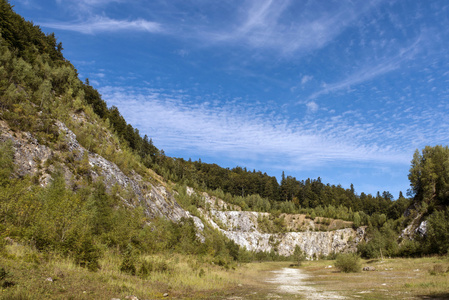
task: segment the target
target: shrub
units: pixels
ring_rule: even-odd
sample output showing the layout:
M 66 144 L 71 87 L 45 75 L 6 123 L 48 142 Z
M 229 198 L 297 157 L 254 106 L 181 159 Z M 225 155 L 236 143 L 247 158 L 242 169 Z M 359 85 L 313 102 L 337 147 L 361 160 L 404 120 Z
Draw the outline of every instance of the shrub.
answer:
M 445 268 L 441 264 L 437 264 L 433 266 L 432 270 L 431 270 L 428 272 L 432 275 L 444 274 L 443 273 L 447 272 Z
M 341 254 L 337 255 L 335 266 L 338 269 L 342 272 L 347 273 L 355 272 L 359 272 L 361 268 L 360 258 L 358 254 L 352 253 L 344 253 L 346 254 Z
M 293 257 L 298 266 L 301 266 L 302 262 L 306 259 L 306 256 L 304 252 L 300 247 L 299 245 L 296 245 L 295 248 L 293 255 Z
M 4 288 L 10 287 L 15 285 L 15 282 L 8 279 L 12 277 L 10 273 L 8 273 L 2 266 L 0 269 L 0 285 L 3 289 Z
M 153 270 L 153 263 L 149 261 L 145 260 L 143 260 L 139 269 L 138 274 L 141 278 L 146 279 Z
M 136 260 L 135 254 L 134 252 L 131 245 L 128 244 L 126 249 L 122 255 L 123 257 L 120 267 L 120 271 L 124 273 L 132 275 L 136 275 L 136 266 L 135 268 Z

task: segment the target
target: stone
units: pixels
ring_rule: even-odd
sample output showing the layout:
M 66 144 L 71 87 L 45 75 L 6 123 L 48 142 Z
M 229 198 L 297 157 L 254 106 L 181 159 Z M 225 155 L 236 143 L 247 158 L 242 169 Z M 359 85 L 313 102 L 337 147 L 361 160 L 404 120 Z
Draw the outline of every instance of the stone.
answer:
M 375 267 L 369 266 L 367 266 L 363 268 L 363 271 L 375 271 L 376 270 Z

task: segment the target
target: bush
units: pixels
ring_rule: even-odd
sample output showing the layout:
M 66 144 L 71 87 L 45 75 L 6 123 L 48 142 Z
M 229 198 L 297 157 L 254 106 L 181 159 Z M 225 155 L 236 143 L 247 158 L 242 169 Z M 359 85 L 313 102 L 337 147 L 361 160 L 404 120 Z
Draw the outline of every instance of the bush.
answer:
M 302 262 L 306 259 L 306 256 L 304 252 L 300 247 L 299 245 L 296 245 L 295 248 L 293 255 L 293 257 L 298 266 L 301 266 Z
M 120 267 L 120 271 L 127 274 L 132 275 L 136 275 L 136 266 L 135 268 L 136 260 L 136 256 L 131 245 L 128 244 L 126 249 L 122 255 L 123 257 Z
M 437 264 L 433 266 L 432 270 L 431 270 L 428 272 L 432 275 L 436 275 L 446 273 L 449 269 L 446 270 L 443 266 L 444 265 L 438 264 Z
M 337 255 L 335 266 L 338 269 L 342 272 L 347 273 L 355 272 L 359 272 L 361 269 L 360 256 L 354 253 L 347 253 L 345 254 L 341 254 Z

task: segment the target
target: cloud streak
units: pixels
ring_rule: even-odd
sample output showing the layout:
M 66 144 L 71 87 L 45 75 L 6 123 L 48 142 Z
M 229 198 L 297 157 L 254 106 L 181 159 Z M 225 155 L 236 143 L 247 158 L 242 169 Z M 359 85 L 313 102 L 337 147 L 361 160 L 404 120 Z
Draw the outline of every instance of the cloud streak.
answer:
M 85 21 L 79 22 L 72 22 L 68 23 L 64 22 L 57 22 L 41 23 L 41 25 L 49 28 L 56 29 L 64 30 L 73 31 L 85 34 L 92 34 L 105 32 L 128 31 L 138 31 L 154 33 L 159 33 L 163 31 L 161 24 L 154 22 L 149 21 L 142 19 L 138 19 L 130 21 L 128 20 L 117 20 L 106 17 L 99 16 L 95 16 Z
M 314 99 L 324 94 L 327 94 L 342 90 L 349 89 L 354 86 L 373 79 L 377 77 L 396 70 L 400 68 L 403 62 L 411 60 L 419 53 L 420 49 L 419 45 L 422 37 L 420 35 L 410 46 L 400 49 L 396 55 L 392 57 L 385 58 L 376 64 L 363 67 L 354 73 L 342 80 L 331 84 L 323 84 L 323 88 L 309 96 L 309 99 Z
M 307 52 L 324 47 L 344 31 L 347 27 L 352 25 L 355 21 L 374 7 L 378 5 L 381 1 L 377 1 L 362 5 L 356 4 L 348 6 L 345 4 L 327 11 L 325 7 L 308 7 L 308 5 L 304 5 L 303 10 L 293 19 L 289 16 L 293 2 L 291 1 L 253 0 L 255 1 L 247 1 L 247 8 L 240 21 L 236 21 L 231 28 L 229 27 L 224 30 L 219 30 L 203 33 L 205 38 L 209 40 L 211 39 L 217 42 L 223 42 L 244 43 L 250 47 L 263 49 L 265 48 L 278 50 L 285 54 L 291 54 L 297 52 Z

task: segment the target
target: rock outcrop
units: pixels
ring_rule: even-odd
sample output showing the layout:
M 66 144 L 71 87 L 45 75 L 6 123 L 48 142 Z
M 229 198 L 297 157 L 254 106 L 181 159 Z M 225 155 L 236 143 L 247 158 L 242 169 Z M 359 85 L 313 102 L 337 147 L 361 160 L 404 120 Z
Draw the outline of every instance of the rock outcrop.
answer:
M 55 169 L 52 161 L 58 162 L 57 156 L 63 156 L 63 152 L 70 153 L 75 161 L 80 161 L 86 152 L 90 168 L 87 173 L 94 181 L 100 178 L 105 184 L 108 191 L 115 185 L 117 185 L 124 189 L 128 189 L 134 194 L 137 199 L 138 203 L 126 203 L 129 205 L 134 206 L 140 203 L 145 209 L 146 214 L 151 217 L 164 216 L 176 222 L 183 218 L 191 217 L 175 200 L 172 194 L 162 185 L 154 185 L 147 181 L 144 181 L 140 175 L 134 172 L 129 176 L 125 175 L 117 165 L 107 160 L 103 157 L 86 149 L 78 142 L 75 134 L 63 123 L 57 120 L 55 124 L 58 128 L 66 147 L 62 150 L 54 150 L 44 145 L 39 144 L 37 140 L 29 132 L 14 132 L 10 130 L 6 122 L 0 121 L 0 141 L 4 141 L 11 140 L 15 151 L 15 157 L 16 171 L 19 176 L 32 175 L 39 177 L 39 182 L 44 186 L 50 181 L 51 177 L 48 173 L 52 173 Z M 58 164 L 58 167 L 62 169 L 68 185 L 72 184 L 74 174 L 66 164 Z
M 261 232 L 259 221 L 269 216 L 269 213 L 254 212 L 237 210 L 233 211 L 218 210 L 223 207 L 222 200 L 202 194 L 206 202 L 211 209 L 207 210 L 201 209 L 199 210 L 206 221 L 240 246 L 245 248 L 250 251 L 261 252 L 269 252 L 273 250 L 279 254 L 285 256 L 292 255 L 297 244 L 302 249 L 309 258 L 327 256 L 335 253 L 348 252 L 355 252 L 357 244 L 363 240 L 365 236 L 365 228 L 361 227 L 356 230 L 350 228 L 346 228 L 330 231 L 313 231 L 309 230 L 298 232 L 267 233 Z M 314 227 L 313 221 L 309 220 L 309 224 Z

